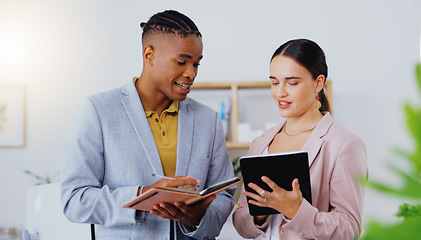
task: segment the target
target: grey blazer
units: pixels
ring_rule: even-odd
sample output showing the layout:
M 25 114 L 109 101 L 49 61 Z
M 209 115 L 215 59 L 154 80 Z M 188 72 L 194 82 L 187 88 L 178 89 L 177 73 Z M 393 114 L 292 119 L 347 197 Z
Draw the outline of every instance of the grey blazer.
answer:
M 146 212 L 137 215 L 135 210 L 123 208 L 120 206 L 135 197 L 139 186 L 152 184 L 157 181 L 151 173 L 163 174 L 160 158 L 154 139 L 133 81 L 131 81 L 122 87 L 91 96 L 84 100 L 77 114 L 66 143 L 61 175 L 61 195 L 64 212 L 68 219 L 74 222 L 97 224 L 97 240 L 112 239 L 169 239 L 170 221 Z M 234 177 L 231 161 L 228 156 L 221 122 L 216 112 L 192 99 L 187 99 L 179 103 L 177 157 L 176 176 L 190 176 L 200 179 L 200 190 L 221 181 Z M 219 233 L 234 205 L 233 195 L 235 187 L 217 194 L 216 199 L 212 202 L 195 232 L 189 232 L 176 222 L 177 239 L 214 239 Z

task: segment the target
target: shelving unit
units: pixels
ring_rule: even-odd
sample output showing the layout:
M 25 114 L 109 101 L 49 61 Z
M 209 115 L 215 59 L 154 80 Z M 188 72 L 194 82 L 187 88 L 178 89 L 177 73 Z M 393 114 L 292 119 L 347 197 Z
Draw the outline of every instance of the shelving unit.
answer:
M 238 110 L 239 105 L 238 92 L 241 89 L 255 89 L 270 88 L 271 82 L 267 81 L 261 82 L 211 82 L 195 83 L 192 87 L 192 89 L 212 90 L 216 90 L 227 89 L 231 91 L 231 103 L 230 126 L 230 134 L 231 138 L 227 142 L 227 149 L 242 149 L 250 147 L 250 143 L 239 143 L 237 140 L 237 128 L 239 111 Z
M 231 90 L 231 103 L 230 126 L 230 134 L 231 138 L 227 142 L 227 149 L 242 149 L 249 148 L 250 143 L 239 143 L 237 139 L 237 125 L 239 120 L 238 115 L 239 117 L 239 90 L 244 89 L 256 89 L 271 88 L 271 81 L 255 81 L 253 82 L 209 82 L 195 83 L 192 87 L 192 89 L 203 90 Z M 325 86 L 325 90 L 328 98 L 332 106 L 331 80 L 327 80 Z

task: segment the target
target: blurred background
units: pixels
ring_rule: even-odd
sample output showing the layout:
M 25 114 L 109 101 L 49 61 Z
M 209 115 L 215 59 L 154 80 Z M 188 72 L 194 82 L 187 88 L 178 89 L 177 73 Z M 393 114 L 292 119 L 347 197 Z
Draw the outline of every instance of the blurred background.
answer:
M 84 0 L 63 1 L 55 0 L 0 0 L 0 86 L 9 85 L 26 86 L 26 106 L 25 147 L 0 148 L 0 227 L 25 229 L 25 190 L 36 183 L 33 177 L 23 171 L 29 170 L 41 176 L 50 176 L 58 182 L 64 143 L 80 100 L 92 94 L 121 86 L 140 74 L 142 69 L 140 37 L 141 33 L 140 22 L 148 20 L 154 13 L 169 9 L 175 9 L 187 15 L 196 23 L 203 35 L 204 51 L 196 82 L 247 81 L 269 81 L 269 60 L 275 49 L 288 40 L 296 38 L 308 38 L 315 41 L 324 49 L 329 69 L 329 78 L 332 82 L 334 119 L 365 140 L 368 155 L 369 177 L 396 185 L 400 184 L 386 168 L 386 163 L 399 161 L 391 152 L 391 147 L 412 148 L 412 142 L 405 129 L 402 106 L 405 101 L 419 101 L 415 82 L 414 67 L 421 59 L 421 2 L 417 0 L 385 1 L 375 0 L 370 1 L 356 0 L 287 1 L 277 0 L 255 1 L 194 1 Z M 247 91 L 240 96 L 240 121 L 249 123 L 253 129 L 263 129 L 266 123 L 279 121 L 278 113 L 268 91 L 253 93 Z M 365 200 L 364 221 L 375 218 L 390 221 L 394 220 L 397 206 L 404 200 L 380 194 L 368 188 Z M 247 149 L 229 151 L 232 158 L 247 154 Z M 201 102 L 200 95 L 192 91 L 191 96 Z

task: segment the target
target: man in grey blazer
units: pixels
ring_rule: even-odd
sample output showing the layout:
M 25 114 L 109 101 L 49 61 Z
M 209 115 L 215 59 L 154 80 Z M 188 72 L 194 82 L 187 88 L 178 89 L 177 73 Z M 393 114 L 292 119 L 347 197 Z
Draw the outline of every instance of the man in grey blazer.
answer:
M 203 49 L 201 35 L 196 26 L 189 18 L 178 12 L 169 10 L 154 15 L 147 23 L 142 23 L 143 67 L 141 76 L 119 88 L 91 96 L 84 100 L 78 112 L 67 141 L 61 175 L 61 193 L 64 212 L 68 219 L 75 222 L 97 224 L 97 239 L 215 239 L 229 215 L 234 205 L 233 195 L 235 188 L 231 188 L 208 198 L 192 207 L 178 202 L 159 203 L 150 212 L 138 211 L 121 207 L 125 203 L 152 187 L 182 187 L 199 184 L 199 190 L 234 177 L 232 164 L 227 153 L 221 121 L 216 112 L 192 99 L 186 97 L 196 76 Z M 157 180 L 153 174 L 171 176 L 175 180 Z

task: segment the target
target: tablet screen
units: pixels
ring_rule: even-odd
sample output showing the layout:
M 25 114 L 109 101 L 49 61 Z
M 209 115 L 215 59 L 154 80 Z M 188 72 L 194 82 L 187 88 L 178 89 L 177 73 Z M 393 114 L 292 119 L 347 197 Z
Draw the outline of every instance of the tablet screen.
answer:
M 271 190 L 269 186 L 261 180 L 261 176 L 266 176 L 276 183 L 278 186 L 283 188 L 288 191 L 292 191 L 292 183 L 293 179 L 298 178 L 300 186 L 300 189 L 304 198 L 311 204 L 312 203 L 310 178 L 307 152 L 297 151 L 299 152 L 288 152 L 284 153 L 250 156 L 245 156 L 240 158 L 240 166 L 246 191 L 251 192 L 256 192 L 247 186 L 251 181 L 263 189 L 270 192 Z M 248 204 L 251 216 L 276 214 L 280 213 L 274 209 L 266 207 L 260 207 L 252 204 Z

